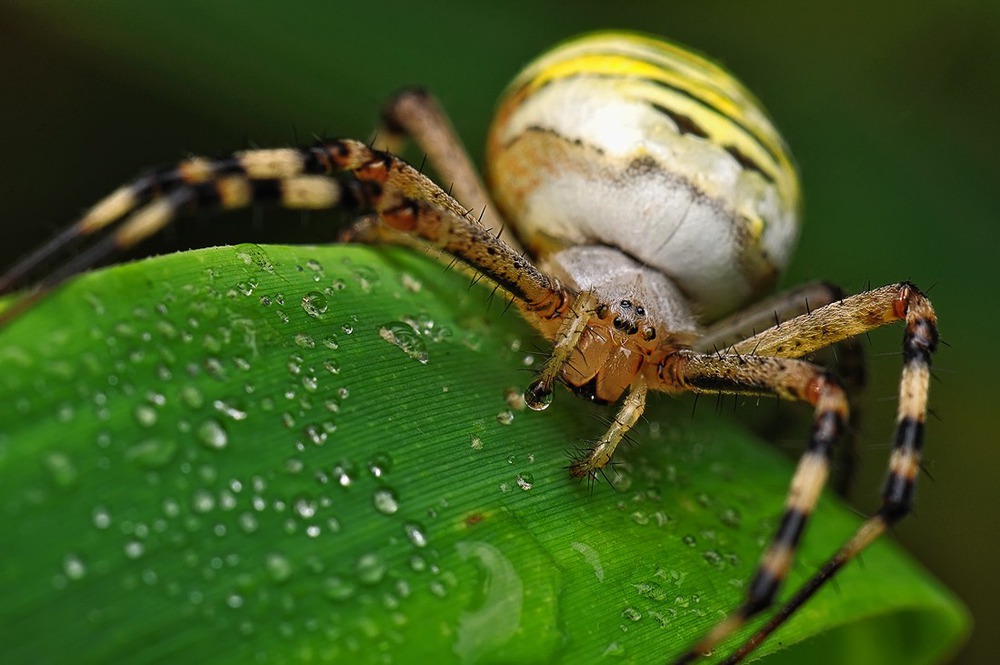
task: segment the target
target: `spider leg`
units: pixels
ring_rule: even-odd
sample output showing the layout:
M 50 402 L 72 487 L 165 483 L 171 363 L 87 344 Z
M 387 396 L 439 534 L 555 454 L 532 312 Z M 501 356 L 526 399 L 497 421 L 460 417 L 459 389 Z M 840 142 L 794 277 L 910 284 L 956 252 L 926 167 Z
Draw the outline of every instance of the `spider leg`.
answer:
M 181 213 L 193 210 L 243 208 L 257 202 L 271 201 L 293 209 L 345 208 L 360 214 L 375 214 L 387 227 L 417 236 L 489 277 L 519 300 L 524 311 L 539 320 L 557 321 L 569 306 L 570 296 L 557 281 L 546 276 L 467 214 L 465 208 L 403 160 L 350 139 L 321 141 L 309 147 L 241 152 L 219 159 L 194 158 L 128 184 L 94 206 L 73 228 L 70 237 L 77 238 L 114 226 L 100 241 L 42 281 L 26 302 L 35 301 L 42 293 L 74 273 L 84 270 L 110 255 L 133 246 L 165 227 Z M 7 322 L 26 307 L 20 303 L 0 314 L 0 323 Z M 25 268 L 21 267 L 16 275 L 4 275 L 0 283 L 13 283 Z
M 467 151 L 445 112 L 432 94 L 422 88 L 407 88 L 399 91 L 389 99 L 383 108 L 381 125 L 375 135 L 375 147 L 400 155 L 407 137 L 412 138 L 439 176 L 438 181 L 451 188 L 453 196 L 472 211 L 480 211 L 479 221 L 488 228 L 500 230 L 499 237 L 516 250 L 521 249 L 515 237 L 508 231 Z
M 573 462 L 569 468 L 572 476 L 578 478 L 593 478 L 610 463 L 617 447 L 643 414 L 645 407 L 648 388 L 645 377 L 640 373 L 630 386 L 629 391 L 607 432 L 581 457 Z
M 565 316 L 557 332 L 552 353 L 537 378 L 525 391 L 526 404 L 534 411 L 544 410 L 551 402 L 553 384 L 579 343 L 580 339 L 598 304 L 596 295 L 590 290 L 576 296 L 569 314 Z
M 936 317 L 931 303 L 916 286 L 905 282 L 879 288 L 833 303 L 785 323 L 781 328 L 765 331 L 733 347 L 739 353 L 753 347 L 778 354 L 803 354 L 895 321 L 905 321 L 902 350 L 904 363 L 900 383 L 896 431 L 880 508 L 778 611 L 767 623 L 724 662 L 738 663 L 786 621 L 829 580 L 888 529 L 911 512 L 922 455 L 924 423 L 928 396 L 931 358 L 938 341 Z M 821 389 L 817 403 L 817 416 L 810 447 L 796 472 L 788 505 L 777 536 L 750 588 L 747 602 L 731 616 L 718 625 L 677 663 L 691 662 L 770 604 L 784 575 L 780 557 L 775 548 L 783 542 L 794 544 L 789 525 L 797 521 L 794 509 L 803 507 L 802 494 L 795 493 L 805 462 L 813 453 L 812 444 L 823 431 L 841 429 L 844 421 L 835 409 L 835 417 L 823 415 L 823 393 Z M 768 358 L 737 356 L 744 362 L 803 362 Z M 691 381 L 690 368 L 681 368 L 679 382 Z M 838 410 L 847 406 L 842 396 L 834 404 Z M 819 474 L 809 484 L 821 485 Z M 811 385 L 807 400 L 816 392 Z M 695 388 L 701 379 L 696 375 Z M 813 500 L 819 495 L 816 487 Z
M 764 300 L 712 324 L 692 346 L 695 351 L 707 352 L 721 348 L 724 352 L 730 347 L 754 338 L 757 332 L 772 329 L 780 330 L 792 339 L 801 322 L 794 320 L 803 316 L 808 320 L 814 311 L 845 298 L 841 287 L 827 282 L 817 281 L 797 287 Z M 852 337 L 837 342 L 835 349 L 837 374 L 847 392 L 850 404 L 850 420 L 842 443 L 838 447 L 838 464 L 834 471 L 832 483 L 838 494 L 844 498 L 848 495 L 859 455 L 858 450 L 862 416 L 860 398 L 866 383 L 866 361 L 863 346 Z M 747 343 L 739 345 L 738 352 L 771 355 L 757 347 Z M 802 357 L 806 353 L 794 353 L 786 357 Z
M 777 294 L 711 324 L 704 333 L 692 346 L 695 351 L 708 352 L 717 349 L 723 349 L 746 339 L 759 331 L 778 325 L 785 321 L 843 298 L 843 291 L 837 286 L 827 282 L 818 281 L 798 286 L 791 290 Z
M 681 351 L 664 359 L 658 368 L 661 378 L 672 385 L 698 393 L 774 394 L 784 399 L 808 402 L 814 406 L 814 422 L 806 450 L 800 459 L 791 483 L 784 514 L 775 535 L 748 587 L 743 605 L 715 627 L 689 651 L 676 660 L 677 664 L 692 662 L 771 605 L 792 563 L 798 543 L 829 474 L 830 457 L 847 421 L 849 408 L 846 396 L 838 380 L 821 368 L 802 360 L 731 354 L 699 354 L 689 351 Z

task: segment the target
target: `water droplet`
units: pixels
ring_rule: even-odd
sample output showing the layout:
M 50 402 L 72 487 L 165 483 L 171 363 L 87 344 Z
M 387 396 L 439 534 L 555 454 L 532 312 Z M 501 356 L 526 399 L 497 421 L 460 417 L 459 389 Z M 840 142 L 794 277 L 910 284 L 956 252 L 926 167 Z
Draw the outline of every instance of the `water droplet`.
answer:
M 387 515 L 391 515 L 397 512 L 399 507 L 398 499 L 394 491 L 388 488 L 380 488 L 373 493 L 372 501 L 375 508 L 381 513 Z
M 79 473 L 72 461 L 66 454 L 59 452 L 50 452 L 44 459 L 44 465 L 48 473 L 51 480 L 56 486 L 64 488 L 72 486 L 78 479 Z
M 647 582 L 633 585 L 639 595 L 645 598 L 648 598 L 655 601 L 663 601 L 668 598 L 668 594 L 667 590 L 657 583 L 653 582 Z
M 81 579 L 85 576 L 87 569 L 85 564 L 78 554 L 67 554 L 63 560 L 63 572 L 69 580 L 77 580 Z
M 682 537 L 682 542 L 689 547 L 695 547 L 697 543 L 696 539 L 693 535 L 687 534 Z
M 532 474 L 527 472 L 522 472 L 516 475 L 516 483 L 522 490 L 527 491 L 532 489 L 534 485 L 534 480 Z
M 383 324 L 379 329 L 379 334 L 382 339 L 398 347 L 409 357 L 423 364 L 428 363 L 429 357 L 425 342 L 418 331 L 406 322 L 394 321 Z
M 214 509 L 215 505 L 215 499 L 209 491 L 202 489 L 197 491 L 193 494 L 191 502 L 192 510 L 196 513 L 204 514 Z
M 187 384 L 180 389 L 180 398 L 182 403 L 193 409 L 197 409 L 202 407 L 204 403 L 204 398 L 198 388 L 193 385 Z
M 619 658 L 624 656 L 626 652 L 624 645 L 617 641 L 609 644 L 602 653 L 602 656 L 611 656 Z
M 386 572 L 387 568 L 386 564 L 378 553 L 373 552 L 361 556 L 357 561 L 355 565 L 355 570 L 358 580 L 365 585 L 372 585 L 376 584 L 382 580 Z
M 353 484 L 355 472 L 355 467 L 353 463 L 347 460 L 342 460 L 333 467 L 332 476 L 336 483 L 343 487 L 347 487 Z
M 419 548 L 424 548 L 427 544 L 427 537 L 423 526 L 417 523 L 411 522 L 404 524 L 403 529 L 409 541 L 415 546 Z
M 268 574 L 272 581 L 279 583 L 283 582 L 289 579 L 293 572 L 293 567 L 288 558 L 283 555 L 276 553 L 270 553 L 266 556 L 265 565 Z
M 716 550 L 707 550 L 703 552 L 703 557 L 706 562 L 717 568 L 723 567 L 724 563 L 721 555 Z
M 377 479 L 384 478 L 391 469 L 392 465 L 392 460 L 390 456 L 384 453 L 376 453 L 368 464 L 368 468 L 373 477 Z
M 252 513 L 248 512 L 242 512 L 237 518 L 237 523 L 240 529 L 245 533 L 250 534 L 256 532 L 259 526 L 256 516 Z
M 640 612 L 636 608 L 630 607 L 626 607 L 622 612 L 622 617 L 634 622 L 636 622 L 640 620 L 642 616 Z
M 497 421 L 498 422 L 503 425 L 509 425 L 513 423 L 514 419 L 514 415 L 512 411 L 508 410 L 505 410 L 498 413 L 496 417 Z
M 110 513 L 106 507 L 102 506 L 96 506 L 92 511 L 91 516 L 93 525 L 98 529 L 102 530 L 106 529 L 110 526 L 112 521 Z
M 246 411 L 242 409 L 221 400 L 216 400 L 212 403 L 215 409 L 222 414 L 234 420 L 239 421 L 245 420 L 248 417 Z
M 642 511 L 633 511 L 630 516 L 633 522 L 638 525 L 643 526 L 647 525 L 651 522 L 648 514 Z
M 214 419 L 208 419 L 201 424 L 197 430 L 197 436 L 199 440 L 205 447 L 216 450 L 225 448 L 228 443 L 228 435 L 226 431 L 220 423 Z
M 322 293 L 317 291 L 311 291 L 302 297 L 301 305 L 304 311 L 312 318 L 319 318 L 328 310 L 328 304 L 326 296 Z
M 161 468 L 168 464 L 175 456 L 177 449 L 177 443 L 172 439 L 151 438 L 132 445 L 125 452 L 125 458 L 144 468 L 151 469 Z
M 734 528 L 738 528 L 741 524 L 741 517 L 739 512 L 735 509 L 731 508 L 727 508 L 720 514 L 720 521 L 727 526 Z
M 313 393 L 318 390 L 318 378 L 313 374 L 308 374 L 302 377 L 301 382 L 304 389 L 308 392 Z
M 356 593 L 356 587 L 352 582 L 338 576 L 330 576 L 324 580 L 323 585 L 324 593 L 330 600 L 337 601 L 343 601 L 351 598 Z
M 145 547 L 142 542 L 135 540 L 129 540 L 124 547 L 124 552 L 127 558 L 135 560 L 139 558 L 145 553 Z
M 472 449 L 477 450 L 481 450 L 483 447 L 483 443 L 482 439 L 478 436 L 474 435 L 470 435 L 470 444 Z
M 293 504 L 293 508 L 298 516 L 304 519 L 309 519 L 316 515 L 317 508 L 317 504 L 315 500 L 305 496 L 301 496 L 296 498 Z
M 136 421 L 141 427 L 150 427 L 157 422 L 157 412 L 152 406 L 144 404 L 135 407 L 133 414 Z

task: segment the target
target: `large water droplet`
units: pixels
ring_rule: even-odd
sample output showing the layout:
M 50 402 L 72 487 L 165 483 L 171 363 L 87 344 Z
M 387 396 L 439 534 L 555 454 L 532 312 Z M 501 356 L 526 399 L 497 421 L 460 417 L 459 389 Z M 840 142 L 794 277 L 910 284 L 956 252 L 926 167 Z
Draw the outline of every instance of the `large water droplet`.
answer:
M 407 356 L 424 364 L 428 363 L 429 357 L 425 342 L 419 332 L 408 324 L 400 321 L 394 321 L 383 324 L 379 330 L 380 337 L 401 349 Z
M 202 489 L 194 493 L 191 500 L 191 507 L 194 512 L 204 514 L 214 509 L 215 505 L 215 499 L 209 491 Z
M 310 317 L 317 318 L 321 317 L 328 309 L 328 304 L 326 296 L 322 293 L 317 291 L 311 291 L 302 298 L 301 304 L 303 309 Z
M 143 427 L 150 427 L 157 422 L 157 412 L 152 406 L 144 404 L 135 407 L 133 414 L 137 424 Z
M 388 488 L 380 488 L 373 493 L 372 501 L 375 508 L 381 513 L 387 515 L 391 515 L 397 512 L 399 508 L 399 504 L 398 499 L 394 491 Z
M 228 443 L 228 434 L 221 424 L 216 419 L 208 419 L 201 424 L 197 430 L 197 435 L 198 439 L 205 447 L 218 450 L 226 447 Z

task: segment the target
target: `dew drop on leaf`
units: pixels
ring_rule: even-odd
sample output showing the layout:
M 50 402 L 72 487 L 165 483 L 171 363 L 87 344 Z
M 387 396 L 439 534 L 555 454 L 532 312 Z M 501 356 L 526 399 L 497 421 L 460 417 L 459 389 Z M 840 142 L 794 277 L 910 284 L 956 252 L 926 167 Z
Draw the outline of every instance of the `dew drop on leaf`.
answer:
M 394 491 L 388 488 L 380 488 L 374 492 L 372 499 L 373 504 L 377 511 L 385 515 L 391 515 L 396 513 L 399 508 L 399 504 L 398 499 Z
M 205 447 L 218 450 L 226 447 L 228 443 L 228 434 L 221 424 L 216 419 L 207 419 L 197 428 L 197 435 L 198 439 Z
M 379 336 L 384 340 L 398 347 L 409 357 L 423 364 L 428 363 L 429 357 L 425 342 L 419 332 L 407 323 L 398 321 L 384 323 L 379 329 Z

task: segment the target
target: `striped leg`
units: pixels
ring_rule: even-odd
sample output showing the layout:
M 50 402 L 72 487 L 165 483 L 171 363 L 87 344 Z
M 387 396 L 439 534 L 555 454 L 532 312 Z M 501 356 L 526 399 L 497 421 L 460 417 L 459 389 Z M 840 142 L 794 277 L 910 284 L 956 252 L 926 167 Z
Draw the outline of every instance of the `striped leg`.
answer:
M 659 369 L 660 377 L 668 383 L 698 393 L 773 394 L 785 399 L 807 402 L 815 406 L 814 423 L 807 448 L 800 460 L 792 480 L 783 518 L 773 539 L 749 585 L 744 603 L 725 620 L 717 625 L 687 653 L 677 660 L 678 664 L 691 662 L 712 649 L 731 633 L 771 605 L 792 563 L 797 545 L 829 474 L 830 457 L 847 421 L 849 409 L 846 395 L 838 381 L 821 368 L 801 360 L 734 354 L 704 354 L 681 352 L 665 359 Z
M 0 277 L 0 289 L 11 289 L 16 282 L 69 242 L 84 238 L 104 229 L 115 227 L 98 242 L 40 282 L 34 293 L 0 315 L 0 324 L 10 320 L 44 292 L 72 274 L 88 268 L 112 254 L 131 247 L 164 228 L 180 214 L 198 209 L 234 209 L 269 200 L 294 209 L 344 208 L 360 214 L 374 213 L 391 228 L 418 236 L 483 273 L 520 300 L 525 311 L 547 320 L 558 320 L 569 305 L 568 293 L 553 279 L 547 277 L 466 214 L 466 209 L 415 169 L 389 153 L 374 150 L 357 140 L 324 140 L 310 147 L 240 152 L 220 159 L 193 158 L 142 177 L 119 189 L 94 206 L 72 228 Z
M 879 288 L 836 302 L 761 333 L 733 347 L 739 353 L 759 352 L 780 355 L 800 355 L 895 321 L 904 321 L 903 354 L 904 364 L 900 384 L 896 432 L 880 509 L 792 596 L 766 624 L 723 663 L 738 663 L 776 630 L 841 569 L 911 510 L 922 455 L 924 422 L 928 395 L 931 357 L 936 348 L 938 338 L 936 318 L 930 301 L 911 283 L 900 283 Z M 780 560 L 773 547 L 765 556 L 761 571 L 751 585 L 747 603 L 714 629 L 677 663 L 693 662 L 701 653 L 709 650 L 761 609 L 754 606 L 754 598 L 762 582 L 766 588 L 769 574 Z M 804 466 L 800 462 L 789 501 L 790 509 L 796 501 L 795 486 Z M 774 545 L 780 543 L 790 520 L 788 510 Z M 818 403 L 814 441 L 820 424 Z

